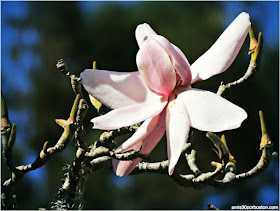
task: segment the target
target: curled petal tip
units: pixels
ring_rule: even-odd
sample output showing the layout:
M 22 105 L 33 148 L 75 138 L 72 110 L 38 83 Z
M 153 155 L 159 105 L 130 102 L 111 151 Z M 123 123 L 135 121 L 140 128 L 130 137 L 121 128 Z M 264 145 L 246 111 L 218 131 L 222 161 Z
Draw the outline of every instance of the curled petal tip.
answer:
M 99 128 L 97 124 L 95 122 L 95 118 L 93 118 L 93 120 L 92 118 L 90 122 L 93 123 L 92 129 L 102 129 L 100 128 Z
M 249 27 L 251 26 L 250 17 L 248 13 L 244 12 L 243 12 L 237 16 L 233 22 L 234 24 L 234 21 L 236 25 L 237 25 L 241 24 L 239 25 L 243 26 L 241 25 Z
M 116 175 L 120 177 L 126 176 L 125 175 L 125 174 L 117 172 L 116 171 Z
M 152 29 L 148 23 L 141 23 L 143 24 L 139 24 L 136 29 L 136 34 L 142 32 L 142 31 L 146 31 Z
M 172 175 L 174 171 L 174 168 L 176 167 L 170 168 L 170 166 L 168 170 L 169 176 L 173 176 Z
M 237 124 L 235 125 L 234 125 L 224 130 L 227 130 L 236 129 L 240 127 L 244 120 L 245 121 L 247 119 L 248 115 L 245 110 L 240 107 L 239 108 L 239 113 L 240 111 L 239 117 L 239 121 L 235 123 Z M 219 132 L 221 131 L 216 131 Z
M 240 13 L 238 17 L 241 18 L 241 17 L 250 21 L 250 17 L 248 13 L 244 12 L 243 12 L 241 13 Z
M 124 176 L 128 175 L 133 171 L 135 167 L 141 160 L 141 158 L 137 158 L 134 160 L 126 161 L 122 161 L 114 159 L 112 161 L 113 168 L 117 176 L 121 177 Z
M 141 46 L 144 42 L 146 40 L 151 36 L 156 35 L 156 32 L 151 28 L 149 24 L 145 23 L 138 25 L 135 32 L 136 39 L 139 46 L 140 48 Z
M 122 149 L 123 148 L 118 148 L 113 152 L 117 153 L 121 153 Z

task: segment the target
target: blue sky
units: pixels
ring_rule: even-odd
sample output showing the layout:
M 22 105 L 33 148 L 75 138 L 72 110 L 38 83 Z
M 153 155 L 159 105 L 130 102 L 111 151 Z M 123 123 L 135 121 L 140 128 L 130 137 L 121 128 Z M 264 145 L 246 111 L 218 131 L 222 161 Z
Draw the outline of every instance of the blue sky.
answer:
M 257 27 L 263 32 L 265 44 L 271 47 L 279 47 L 279 1 L 263 1 L 255 2 L 251 7 L 247 7 L 244 2 L 240 1 L 230 1 L 228 2 L 223 2 L 223 7 L 226 14 L 224 23 L 225 27 L 230 24 L 233 19 L 242 11 L 249 13 L 252 21 L 256 21 L 262 24 Z

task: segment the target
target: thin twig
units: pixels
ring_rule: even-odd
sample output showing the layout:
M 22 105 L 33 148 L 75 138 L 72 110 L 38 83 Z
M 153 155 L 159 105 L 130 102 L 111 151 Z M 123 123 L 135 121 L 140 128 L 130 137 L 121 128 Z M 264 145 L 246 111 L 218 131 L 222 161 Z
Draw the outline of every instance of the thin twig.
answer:
M 250 37 L 250 41 L 249 54 L 251 55 L 251 59 L 249 65 L 245 74 L 239 79 L 233 82 L 227 83 L 225 86 L 222 81 L 217 92 L 218 95 L 222 96 L 222 95 L 226 89 L 229 89 L 230 87 L 238 85 L 244 83 L 247 79 L 251 78 L 256 71 L 257 64 L 259 63 L 261 57 L 261 53 L 263 45 L 263 39 L 261 31 L 259 34 L 258 41 L 256 39 L 252 28 L 250 28 L 249 32 Z

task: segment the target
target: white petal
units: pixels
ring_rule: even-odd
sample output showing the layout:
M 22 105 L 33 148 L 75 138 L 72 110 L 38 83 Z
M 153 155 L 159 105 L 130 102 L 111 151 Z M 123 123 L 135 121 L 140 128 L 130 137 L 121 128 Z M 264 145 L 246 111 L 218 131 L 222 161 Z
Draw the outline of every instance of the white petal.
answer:
M 139 46 L 140 48 L 141 46 L 146 39 L 151 36 L 156 35 L 156 32 L 151 28 L 149 24 L 145 23 L 138 25 L 135 32 L 136 39 Z
M 240 127 L 241 123 L 247 118 L 247 113 L 243 109 L 227 100 L 211 92 L 199 89 L 178 87 L 175 91 L 176 94 L 178 94 L 177 98 L 183 101 L 186 106 L 189 116 L 191 122 L 191 126 L 202 131 L 208 131 L 217 132 L 234 129 Z
M 108 107 L 114 109 L 123 107 L 139 103 L 143 103 L 154 99 L 159 97 L 150 90 L 142 79 L 139 72 L 135 72 L 125 73 L 109 71 L 87 69 L 81 73 L 82 83 L 87 92 Z
M 182 151 L 184 145 L 187 139 L 189 131 L 190 122 L 186 108 L 183 102 L 181 102 L 179 98 L 175 99 L 171 97 L 171 98 L 166 110 L 167 110 L 166 119 L 166 126 L 167 146 L 169 162 L 169 175 L 172 175 L 176 164 L 177 163 Z
M 236 57 L 248 33 L 249 29 L 251 25 L 249 16 L 247 13 L 243 12 L 233 21 L 212 46 L 212 47 L 194 62 L 191 66 L 192 75 L 192 79 L 191 84 L 195 83 L 197 81 L 201 80 L 205 80 L 217 74 L 224 72 L 232 63 Z
M 144 103 L 138 104 L 133 105 L 113 110 L 106 114 L 105 115 L 96 117 L 91 120 L 94 124 L 94 129 L 112 130 L 115 129 L 132 125 L 153 117 L 159 114 L 163 110 L 167 103 L 168 97 L 169 96 L 163 96 L 155 100 Z

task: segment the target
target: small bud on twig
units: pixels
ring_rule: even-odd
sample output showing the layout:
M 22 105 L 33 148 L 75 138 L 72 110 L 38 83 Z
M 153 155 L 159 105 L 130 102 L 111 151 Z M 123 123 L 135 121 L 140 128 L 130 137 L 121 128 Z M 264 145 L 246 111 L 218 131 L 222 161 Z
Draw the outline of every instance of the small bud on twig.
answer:
M 259 60 L 262 49 L 263 44 L 263 40 L 262 33 L 260 32 L 258 37 L 258 41 L 255 37 L 252 26 L 249 31 L 250 41 L 250 45 L 248 54 L 251 55 L 251 62 L 252 62 L 256 63 L 258 59 Z
M 219 137 L 215 134 L 211 132 L 207 132 L 205 136 L 211 140 L 218 151 L 216 151 L 214 150 L 222 161 L 226 164 L 227 163 L 229 159 L 229 155 L 230 153 L 228 148 L 226 144 L 226 142 L 223 142 L 220 137 Z
M 262 135 L 261 139 L 260 148 L 261 151 L 264 147 L 273 147 L 273 144 L 270 139 L 267 133 L 266 127 L 263 116 L 263 113 L 260 109 L 259 114 L 261 126 Z
M 66 64 L 67 63 L 64 63 L 63 59 L 59 59 L 57 64 L 56 65 L 57 69 L 58 69 L 64 74 L 69 77 L 71 76 L 71 73 L 70 73 Z

